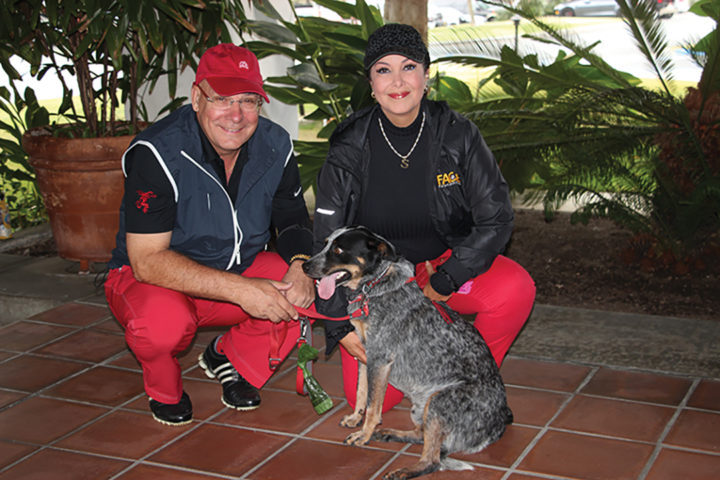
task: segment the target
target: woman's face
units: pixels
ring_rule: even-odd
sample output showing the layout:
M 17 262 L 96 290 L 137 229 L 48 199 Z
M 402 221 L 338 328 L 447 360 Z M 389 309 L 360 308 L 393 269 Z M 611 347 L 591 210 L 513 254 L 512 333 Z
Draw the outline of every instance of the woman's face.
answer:
M 422 64 L 398 54 L 393 54 L 382 57 L 370 68 L 370 84 L 376 100 L 389 120 L 398 127 L 406 127 L 414 121 L 418 114 L 428 78 L 428 73 Z

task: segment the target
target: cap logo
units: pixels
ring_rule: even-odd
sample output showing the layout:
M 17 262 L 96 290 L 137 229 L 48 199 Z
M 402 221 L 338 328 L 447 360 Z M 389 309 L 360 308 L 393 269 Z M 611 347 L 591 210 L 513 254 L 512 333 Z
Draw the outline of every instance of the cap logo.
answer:
M 238 63 L 238 68 L 243 69 L 249 70 L 249 68 L 248 63 L 244 60 L 243 60 Z

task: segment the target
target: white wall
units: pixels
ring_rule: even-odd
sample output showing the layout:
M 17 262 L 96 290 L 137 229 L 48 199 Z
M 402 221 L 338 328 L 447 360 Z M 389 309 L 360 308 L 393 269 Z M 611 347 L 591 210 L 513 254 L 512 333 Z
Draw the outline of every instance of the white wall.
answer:
M 283 126 L 290 134 L 294 140 L 298 137 L 298 111 L 296 106 L 286 105 L 270 97 L 270 104 L 265 104 L 262 109 L 262 115 Z M 157 84 L 152 94 L 145 95 L 144 99 L 150 120 L 156 120 L 157 112 L 169 102 L 167 91 L 167 81 L 162 78 Z M 264 78 L 271 76 L 280 76 L 285 74 L 286 68 L 293 63 L 290 59 L 275 55 L 260 61 L 260 69 Z M 180 97 L 185 96 L 189 101 L 191 89 L 195 74 L 188 67 L 178 79 L 176 95 Z M 291 19 L 291 10 L 287 0 L 270 0 L 270 4 L 286 19 Z M 251 2 L 244 0 L 245 11 L 247 18 L 268 20 L 265 16 L 252 7 Z M 232 40 L 239 44 L 239 38 L 237 37 Z

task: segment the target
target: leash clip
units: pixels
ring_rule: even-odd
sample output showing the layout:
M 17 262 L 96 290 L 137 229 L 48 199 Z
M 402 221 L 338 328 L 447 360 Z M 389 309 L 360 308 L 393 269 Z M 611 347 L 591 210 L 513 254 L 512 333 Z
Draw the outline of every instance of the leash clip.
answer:
M 300 333 L 296 343 L 299 345 L 305 343 L 310 343 L 310 322 L 307 316 L 300 316 L 298 320 L 299 320 L 300 324 Z

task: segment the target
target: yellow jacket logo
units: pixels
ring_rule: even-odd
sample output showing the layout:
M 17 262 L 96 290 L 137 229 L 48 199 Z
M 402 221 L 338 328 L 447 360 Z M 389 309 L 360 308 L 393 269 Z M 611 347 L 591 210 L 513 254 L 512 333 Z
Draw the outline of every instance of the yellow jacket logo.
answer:
M 455 171 L 451 171 L 447 173 L 439 174 L 436 176 L 438 188 L 444 188 L 449 187 L 454 185 L 458 185 L 461 183 L 459 175 L 454 172 Z

